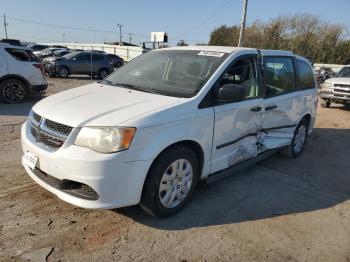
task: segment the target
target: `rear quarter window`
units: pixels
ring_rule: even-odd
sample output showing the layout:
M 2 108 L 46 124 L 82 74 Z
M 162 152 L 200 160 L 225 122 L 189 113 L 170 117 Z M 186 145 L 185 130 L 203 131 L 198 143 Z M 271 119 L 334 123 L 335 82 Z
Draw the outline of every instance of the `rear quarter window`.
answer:
M 39 61 L 38 60 L 33 53 L 29 50 L 20 49 L 12 48 L 6 48 L 5 50 L 14 58 L 18 61 L 35 62 Z
M 312 68 L 310 66 L 307 62 L 301 60 L 297 60 L 298 69 L 299 69 L 300 88 L 303 89 L 315 88 L 316 85 Z

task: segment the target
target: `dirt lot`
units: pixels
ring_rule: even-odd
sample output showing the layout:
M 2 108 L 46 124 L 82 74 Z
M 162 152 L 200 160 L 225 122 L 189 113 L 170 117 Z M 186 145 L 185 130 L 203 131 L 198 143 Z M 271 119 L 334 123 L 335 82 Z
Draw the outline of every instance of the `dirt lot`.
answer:
M 350 110 L 341 106 L 329 109 L 319 108 L 315 130 L 309 138 L 304 154 L 299 159 L 289 160 L 278 154 L 238 174 L 207 186 L 202 185 L 197 190 L 191 203 L 179 214 L 168 219 L 158 220 L 146 215 L 137 207 L 115 210 L 98 211 L 81 209 L 65 203 L 33 182 L 26 174 L 21 166 L 20 127 L 31 107 L 39 98 L 33 98 L 29 102 L 19 105 L 0 105 L 0 261 L 89 261 L 226 261 L 350 261 Z M 77 78 L 68 80 L 59 79 L 51 80 L 47 95 L 88 83 L 90 81 Z

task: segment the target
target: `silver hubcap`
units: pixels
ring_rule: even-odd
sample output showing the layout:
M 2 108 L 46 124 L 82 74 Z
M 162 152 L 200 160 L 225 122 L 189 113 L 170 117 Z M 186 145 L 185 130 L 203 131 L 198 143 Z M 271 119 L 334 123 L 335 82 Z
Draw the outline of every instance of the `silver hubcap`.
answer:
M 294 147 L 294 151 L 297 153 L 299 153 L 302 149 L 304 145 L 306 138 L 306 131 L 307 131 L 305 126 L 303 125 L 301 125 L 298 129 L 295 135 L 293 147 Z
M 169 208 L 173 208 L 181 204 L 188 194 L 190 190 L 192 184 L 193 176 L 193 170 L 192 166 L 188 160 L 184 159 L 178 159 L 171 164 L 166 170 L 162 177 L 160 184 L 159 191 L 159 197 L 161 202 L 164 207 Z
M 17 103 L 21 102 L 24 98 L 25 96 L 25 92 L 24 87 L 14 82 L 10 82 L 4 87 L 3 92 L 3 97 L 6 102 L 11 103 Z

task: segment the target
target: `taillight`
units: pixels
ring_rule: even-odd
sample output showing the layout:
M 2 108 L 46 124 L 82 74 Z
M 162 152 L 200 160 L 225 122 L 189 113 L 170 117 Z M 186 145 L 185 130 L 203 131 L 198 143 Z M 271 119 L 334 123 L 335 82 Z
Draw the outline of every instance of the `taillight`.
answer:
M 39 69 L 44 76 L 44 69 L 42 64 L 33 64 L 33 66 Z

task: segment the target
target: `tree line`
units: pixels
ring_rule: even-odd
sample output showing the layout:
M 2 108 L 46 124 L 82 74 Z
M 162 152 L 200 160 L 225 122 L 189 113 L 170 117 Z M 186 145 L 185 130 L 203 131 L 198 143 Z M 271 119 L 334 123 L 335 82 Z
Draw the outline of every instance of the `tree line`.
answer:
M 319 63 L 350 64 L 350 40 L 346 36 L 346 30 L 343 25 L 335 24 L 331 24 L 324 21 L 313 15 L 303 14 L 305 15 L 283 16 L 273 19 L 268 22 L 255 21 L 251 26 L 246 27 L 244 34 L 243 46 L 264 49 L 289 50 L 298 55 L 306 57 L 314 62 Z M 240 26 L 228 26 L 224 25 L 213 30 L 210 35 L 209 45 L 237 46 L 239 35 Z

